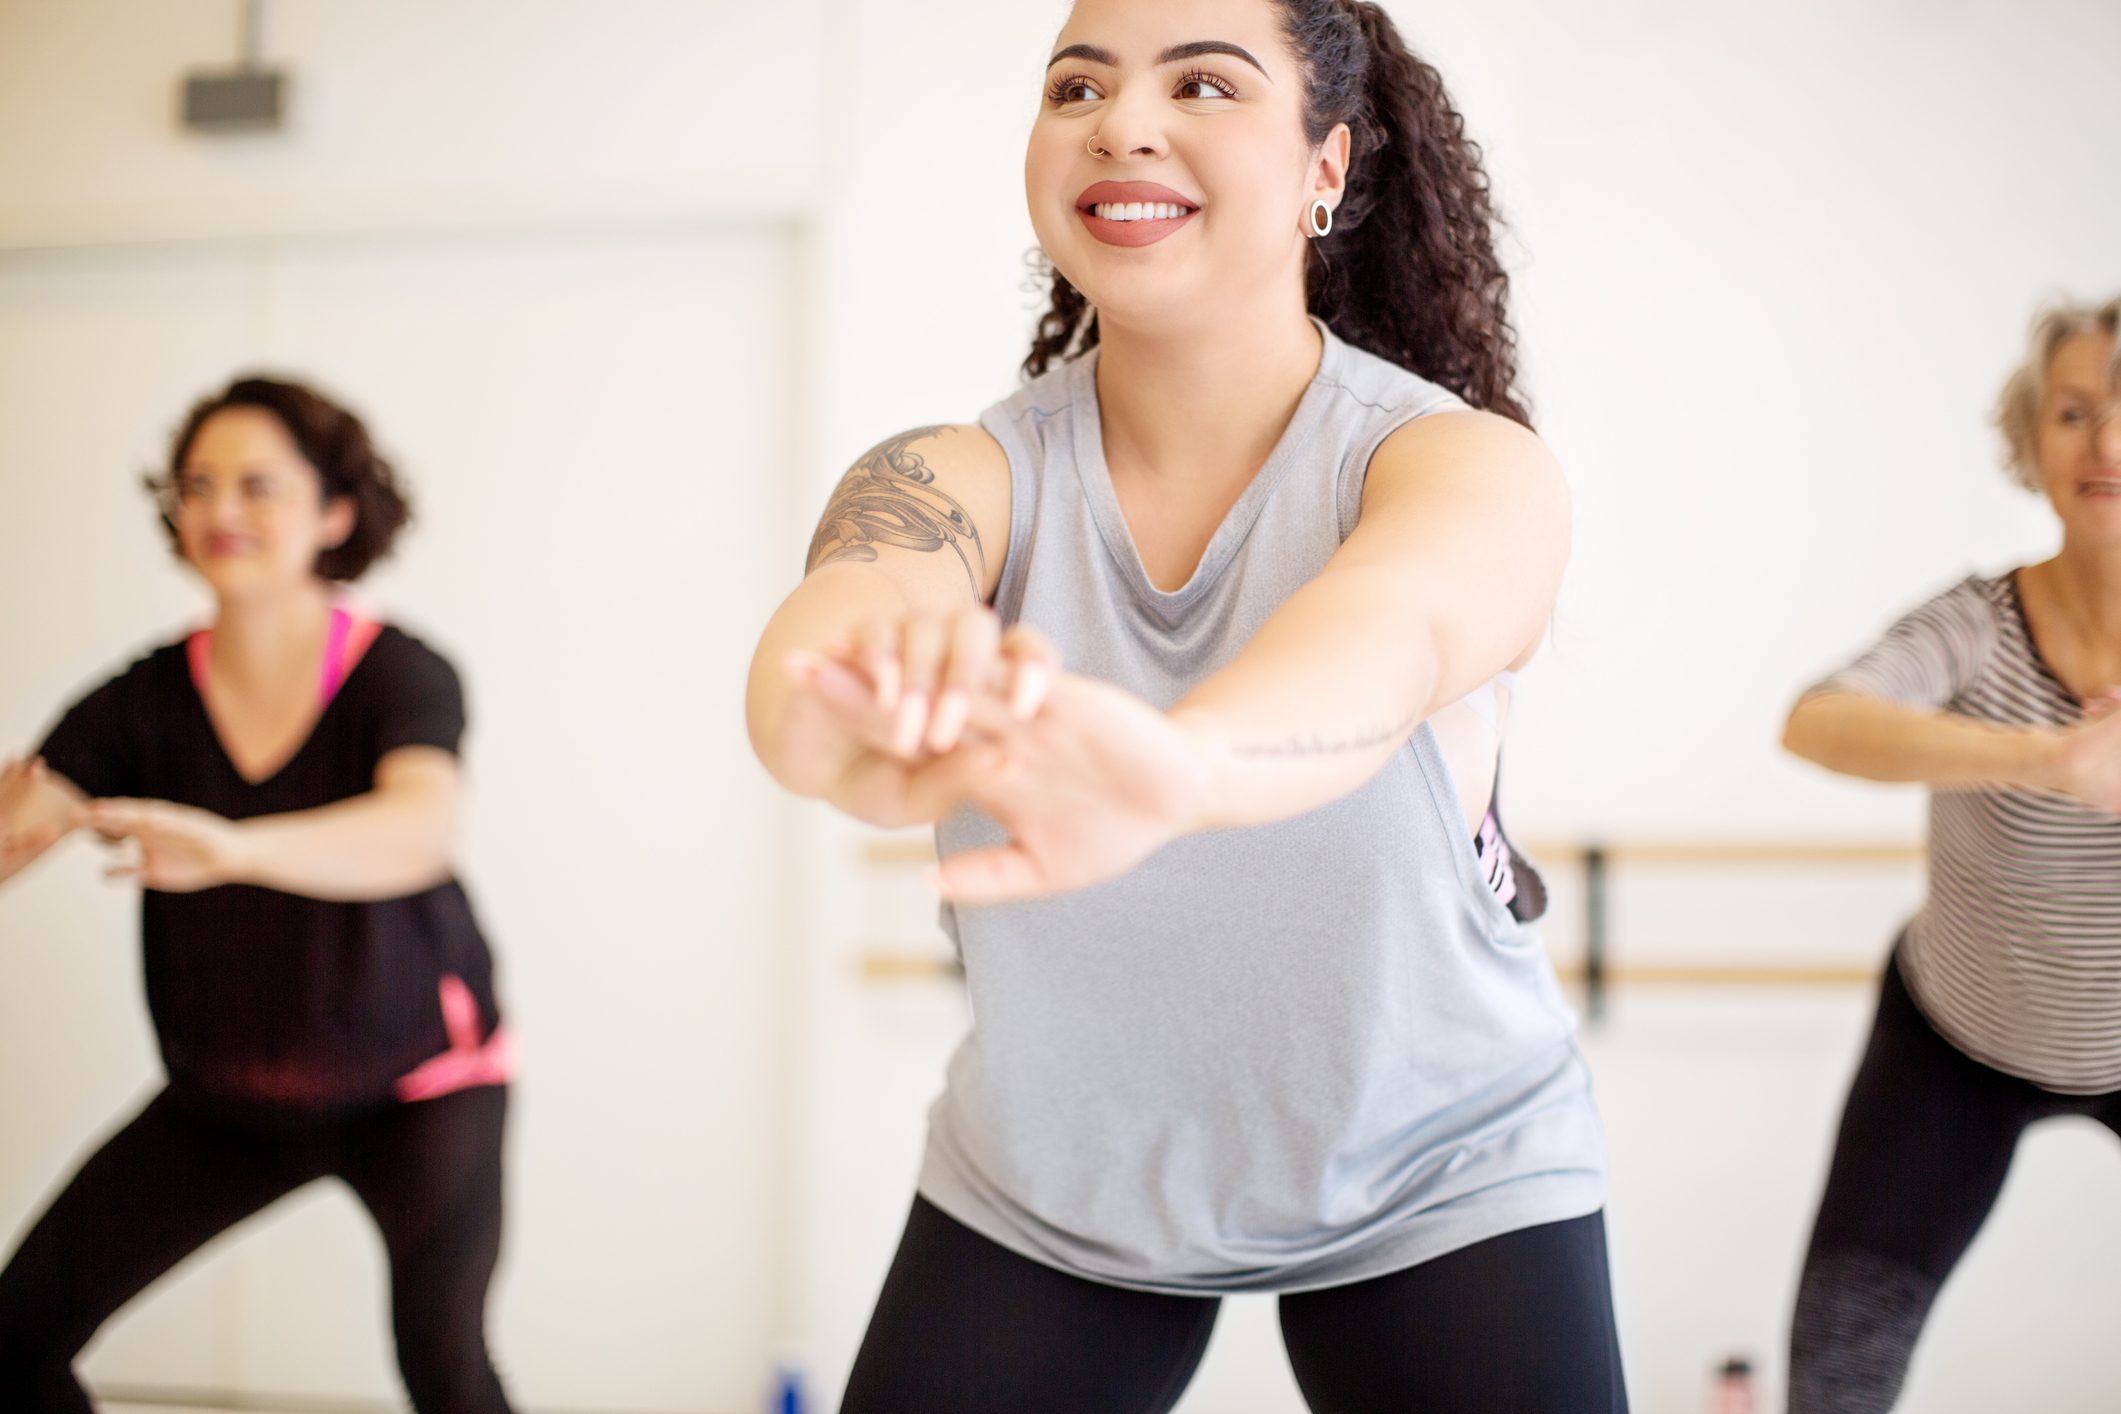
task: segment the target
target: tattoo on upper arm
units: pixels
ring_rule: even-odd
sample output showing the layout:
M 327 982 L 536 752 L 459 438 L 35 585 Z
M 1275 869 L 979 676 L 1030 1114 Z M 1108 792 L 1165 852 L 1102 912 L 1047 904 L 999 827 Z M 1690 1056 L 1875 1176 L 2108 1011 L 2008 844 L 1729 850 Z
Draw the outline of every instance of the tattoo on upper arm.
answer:
M 903 432 L 865 453 L 840 482 L 822 516 L 808 551 L 806 572 L 832 561 L 875 562 L 878 545 L 891 545 L 922 552 L 952 551 L 965 569 L 974 599 L 980 599 L 985 567 L 984 549 L 970 517 L 958 502 L 935 486 L 935 474 L 910 444 L 951 429 L 931 426 Z
M 1346 738 L 1292 737 L 1277 745 L 1239 744 L 1231 748 L 1235 756 L 1248 759 L 1313 757 L 1371 750 L 1381 745 L 1403 741 L 1423 719 L 1418 713 L 1394 727 L 1374 729 Z

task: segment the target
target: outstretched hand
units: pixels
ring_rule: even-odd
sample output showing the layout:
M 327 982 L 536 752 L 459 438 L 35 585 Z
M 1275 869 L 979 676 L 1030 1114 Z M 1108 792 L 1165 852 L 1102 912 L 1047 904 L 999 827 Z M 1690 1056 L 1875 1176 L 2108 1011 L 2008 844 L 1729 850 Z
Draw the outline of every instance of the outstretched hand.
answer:
M 59 792 L 45 762 L 40 757 L 10 758 L 0 765 L 0 880 L 6 879 L 27 865 L 81 823 L 82 810 Z
M 131 855 L 105 870 L 107 879 L 134 880 L 147 889 L 174 893 L 195 892 L 240 880 L 245 866 L 244 839 L 240 824 L 202 809 L 154 800 L 102 799 L 87 804 L 83 822 L 113 843 L 130 841 L 135 847 Z
M 1009 833 L 1008 843 L 954 855 L 934 868 L 930 879 L 945 899 L 962 904 L 1000 903 L 1083 888 L 1121 875 L 1176 837 L 1200 826 L 1212 779 L 1211 757 L 1198 738 L 1170 715 L 1115 685 L 1064 671 L 1058 651 L 1034 629 L 1020 624 L 1002 634 L 990 611 L 968 611 L 956 621 L 879 625 L 829 654 L 797 653 L 784 666 L 794 684 L 785 739 L 825 759 L 850 740 L 862 748 L 830 794 L 835 803 L 871 823 L 894 825 L 937 821 L 968 802 L 981 808 Z
M 967 736 L 966 726 L 976 710 L 984 720 L 1027 719 L 1039 711 L 1058 666 L 1057 655 L 1035 631 L 1020 626 L 1004 635 L 990 610 L 970 609 L 953 619 L 913 619 L 875 624 L 830 654 L 794 652 L 782 663 L 792 688 L 781 736 L 789 759 L 800 763 L 838 763 L 803 781 L 805 793 L 822 796 L 866 822 L 891 827 L 933 822 L 949 814 L 978 786 L 990 784 L 1012 769 L 1006 753 L 990 734 Z
M 971 798 L 1009 833 L 1009 843 L 954 855 L 937 865 L 930 877 L 946 900 L 963 904 L 1000 903 L 1079 889 L 1118 877 L 1182 834 L 1201 826 L 1213 775 L 1208 753 L 1180 723 L 1132 693 L 1092 677 L 1059 674 L 1039 714 L 1027 721 L 988 718 L 975 710 L 973 728 L 1004 746 L 1014 769 L 972 788 Z
M 2111 690 L 2086 699 L 2082 721 L 2061 731 L 2059 763 L 2063 791 L 2084 804 L 2107 813 L 2121 814 L 2121 690 Z

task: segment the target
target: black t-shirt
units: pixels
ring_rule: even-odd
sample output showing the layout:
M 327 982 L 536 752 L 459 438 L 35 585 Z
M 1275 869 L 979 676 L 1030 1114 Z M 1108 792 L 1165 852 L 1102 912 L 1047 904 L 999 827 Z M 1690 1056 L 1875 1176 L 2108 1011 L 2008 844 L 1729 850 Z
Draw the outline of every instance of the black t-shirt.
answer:
M 483 1036 L 499 1025 L 490 955 L 463 889 L 454 879 L 405 898 L 349 903 L 325 901 L 242 884 L 187 893 L 143 892 L 142 927 L 147 1001 L 173 1088 L 200 1102 L 241 1108 L 331 1110 L 390 1100 L 395 1080 L 449 1048 L 438 994 L 444 976 L 460 977 L 479 1003 Z M 90 796 L 161 799 L 240 819 L 312 809 L 370 792 L 378 760 L 396 748 L 419 745 L 456 752 L 465 724 L 458 676 L 447 660 L 397 628 L 386 626 L 354 666 L 295 755 L 269 779 L 247 783 L 226 755 L 191 677 L 183 641 L 159 648 L 71 707 L 40 749 L 50 767 Z

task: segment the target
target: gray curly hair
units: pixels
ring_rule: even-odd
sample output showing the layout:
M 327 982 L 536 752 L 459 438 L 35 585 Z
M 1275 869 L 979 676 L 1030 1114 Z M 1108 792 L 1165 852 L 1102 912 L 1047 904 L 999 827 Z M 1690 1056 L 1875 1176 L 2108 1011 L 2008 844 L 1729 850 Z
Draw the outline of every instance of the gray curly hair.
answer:
M 2099 306 L 2059 302 L 2042 310 L 2033 325 L 2026 358 L 2006 382 L 1994 414 L 2006 444 L 2004 464 L 2018 484 L 2030 490 L 2040 491 L 2042 483 L 2038 459 L 2038 422 L 2052 358 L 2066 341 L 2083 333 L 2102 332 L 2115 339 L 2115 350 L 2108 369 L 2110 382 L 2121 387 L 2121 295 Z

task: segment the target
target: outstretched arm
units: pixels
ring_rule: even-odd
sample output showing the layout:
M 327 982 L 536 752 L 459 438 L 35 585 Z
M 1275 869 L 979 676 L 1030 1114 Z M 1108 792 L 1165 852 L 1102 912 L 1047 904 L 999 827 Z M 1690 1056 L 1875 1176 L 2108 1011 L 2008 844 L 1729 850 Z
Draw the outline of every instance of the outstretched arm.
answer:
M 1803 697 L 1789 713 L 1782 744 L 1794 754 L 1838 773 L 1880 782 L 1921 783 L 1939 789 L 1999 786 L 2062 792 L 2104 811 L 2121 814 L 2121 716 L 2112 697 L 2089 704 L 2086 721 L 2074 727 L 2010 726 L 1981 721 L 1945 711 L 1925 710 L 1849 691 L 1817 691 Z
M 973 795 L 1011 835 L 1009 844 L 955 855 L 940 866 L 935 881 L 946 896 L 963 903 L 995 902 L 1078 888 L 1117 876 L 1180 834 L 1289 819 L 1344 796 L 1374 775 L 1422 721 L 1530 654 L 1551 614 L 1569 548 L 1569 501 L 1559 470 L 1538 439 L 1517 426 L 1482 414 L 1448 414 L 1411 424 L 1389 439 L 1372 462 L 1359 526 L 1321 572 L 1277 609 L 1234 659 L 1165 714 L 1112 684 L 1061 673 L 1037 718 L 1016 724 L 990 709 L 974 726 L 1005 745 L 1011 769 Z
M 754 656 L 747 692 L 747 723 L 754 752 L 777 781 L 797 795 L 822 799 L 869 823 L 896 826 L 935 820 L 956 806 L 972 781 L 993 773 L 998 758 L 979 747 L 957 750 L 975 699 L 994 689 L 1010 690 L 1016 646 L 988 609 L 1008 549 L 1009 471 L 1001 446 L 978 427 L 927 427 L 890 438 L 856 460 L 832 495 L 811 543 L 805 577 L 768 622 Z
M 84 822 L 109 838 L 136 841 L 138 859 L 111 869 L 112 877 L 135 878 L 146 888 L 183 893 L 228 884 L 250 884 L 313 898 L 346 902 L 403 897 L 437 885 L 451 876 L 460 773 L 455 755 L 434 746 L 407 746 L 391 751 L 379 761 L 370 792 L 314 809 L 233 822 L 207 811 L 163 801 L 108 799 L 88 803 Z
M 80 824 L 84 797 L 71 783 L 50 771 L 41 758 L 11 759 L 0 766 L 0 884 L 12 878 Z
M 1231 662 L 1179 702 L 1170 715 L 1200 749 L 1209 772 L 1199 826 L 1262 824 L 1304 813 L 1350 792 L 1373 776 L 1419 724 L 1529 654 L 1551 616 L 1570 547 L 1570 501 L 1559 467 L 1537 437 L 1499 416 L 1440 414 L 1410 424 L 1386 440 L 1372 461 L 1359 524 L 1321 573 L 1290 597 Z

